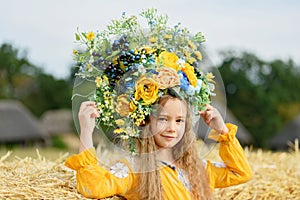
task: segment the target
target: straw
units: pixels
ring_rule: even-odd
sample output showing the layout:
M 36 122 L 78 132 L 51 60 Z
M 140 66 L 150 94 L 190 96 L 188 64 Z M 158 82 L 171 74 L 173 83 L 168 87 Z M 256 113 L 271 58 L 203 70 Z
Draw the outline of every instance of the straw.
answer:
M 12 152 L 8 152 L 0 158 L 0 199 L 87 199 L 77 192 L 76 185 L 75 173 L 63 165 L 64 161 L 69 154 L 60 155 L 55 161 L 48 160 L 40 154 L 37 149 L 35 158 L 31 157 L 19 158 L 21 157 L 15 157 L 9 161 L 6 159 L 11 156 Z M 298 141 L 295 141 L 293 152 L 279 152 L 275 153 L 268 151 L 245 149 L 246 154 L 253 171 L 253 178 L 249 182 L 227 188 L 219 189 L 215 189 L 214 195 L 215 199 L 229 200 L 230 199 L 242 200 L 253 199 L 300 199 L 300 158 Z M 121 199 L 117 197 L 106 198 L 112 200 Z M 212 154 L 217 155 L 217 147 Z

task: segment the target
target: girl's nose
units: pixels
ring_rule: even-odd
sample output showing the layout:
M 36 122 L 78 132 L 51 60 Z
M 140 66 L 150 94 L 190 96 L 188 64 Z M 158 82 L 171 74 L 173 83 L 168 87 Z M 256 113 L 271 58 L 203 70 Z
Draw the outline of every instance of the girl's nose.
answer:
M 175 132 L 176 128 L 175 129 L 176 123 L 176 122 L 169 121 L 168 125 L 166 126 L 168 126 L 167 129 L 168 132 Z

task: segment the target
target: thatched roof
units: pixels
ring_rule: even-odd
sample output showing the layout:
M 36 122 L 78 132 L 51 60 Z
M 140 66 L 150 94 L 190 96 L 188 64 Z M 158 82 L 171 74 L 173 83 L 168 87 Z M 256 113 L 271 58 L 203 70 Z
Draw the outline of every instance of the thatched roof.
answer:
M 41 118 L 42 122 L 42 125 L 44 129 L 48 134 L 52 135 L 65 133 L 69 133 L 73 132 L 72 125 L 73 119 L 72 115 L 72 111 L 68 109 L 62 109 L 58 110 L 51 110 L 47 111 L 43 114 Z
M 272 149 L 280 150 L 284 150 L 289 148 L 288 143 L 288 141 L 293 142 L 294 142 L 297 137 L 299 141 L 300 139 L 300 114 L 290 122 L 279 131 L 269 142 L 269 147 Z
M 11 142 L 21 142 L 33 140 L 39 140 L 46 141 L 48 137 L 41 127 L 38 121 L 20 102 L 12 100 L 0 100 L 0 143 Z

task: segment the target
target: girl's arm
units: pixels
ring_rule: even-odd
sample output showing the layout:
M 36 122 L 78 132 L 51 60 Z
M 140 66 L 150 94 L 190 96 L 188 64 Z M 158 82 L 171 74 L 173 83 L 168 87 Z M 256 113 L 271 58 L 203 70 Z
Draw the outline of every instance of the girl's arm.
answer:
M 207 167 L 206 167 L 210 184 L 211 189 L 222 187 L 226 187 L 246 182 L 252 177 L 252 171 L 249 165 L 245 155 L 243 149 L 238 141 L 235 136 L 237 131 L 237 126 L 230 124 L 225 124 L 219 112 L 212 106 L 208 105 L 206 110 L 199 112 L 203 119 L 210 127 L 215 129 L 209 134 L 216 137 L 211 139 L 217 139 L 220 143 L 220 150 L 219 154 L 224 163 L 213 163 L 207 160 Z
M 85 150 L 78 154 L 72 156 L 67 159 L 65 163 L 66 166 L 76 171 L 76 185 L 78 192 L 87 197 L 100 199 L 116 195 L 126 196 L 128 191 L 132 188 L 133 182 L 135 178 L 134 174 L 130 170 L 128 162 L 119 162 L 114 165 L 109 169 L 106 169 L 98 164 L 98 161 L 96 156 L 96 152 L 94 148 L 90 148 Z
M 104 198 L 115 195 L 124 195 L 131 186 L 133 181 L 133 174 L 129 172 L 129 168 L 127 163 L 123 163 L 119 162 L 109 170 L 106 169 L 99 165 L 98 166 L 98 162 L 95 149 L 93 147 L 93 143 L 92 136 L 95 126 L 95 118 L 99 117 L 95 102 L 90 101 L 86 101 L 81 104 L 78 115 L 80 127 L 80 141 L 79 154 L 71 156 L 66 160 L 65 165 L 70 168 L 76 171 L 77 190 L 86 197 L 99 198 Z
M 95 126 L 95 118 L 99 117 L 99 114 L 97 110 L 95 102 L 90 101 L 86 101 L 81 104 L 78 115 L 80 127 L 80 143 L 79 152 L 81 152 L 87 149 L 89 149 L 93 147 L 93 143 L 92 136 Z

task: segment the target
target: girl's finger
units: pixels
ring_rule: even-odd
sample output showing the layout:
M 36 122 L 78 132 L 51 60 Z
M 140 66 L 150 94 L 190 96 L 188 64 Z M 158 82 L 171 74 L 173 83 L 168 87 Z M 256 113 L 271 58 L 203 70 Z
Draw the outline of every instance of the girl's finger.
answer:
M 204 114 L 205 116 L 206 111 L 198 111 L 199 115 L 203 116 Z
M 83 109 L 83 110 L 78 113 L 78 115 L 83 117 L 86 116 L 92 116 L 90 117 L 94 116 L 98 116 L 99 114 L 96 108 L 89 106 Z M 92 115 L 93 114 L 95 115 Z
M 206 110 L 209 111 L 213 109 L 214 107 L 209 104 L 206 104 Z
M 207 121 L 211 121 L 213 119 L 213 115 L 212 111 L 207 111 L 206 118 Z
M 96 103 L 92 101 L 84 101 L 86 102 L 82 102 L 80 108 L 80 110 L 84 109 L 89 106 L 96 107 Z

